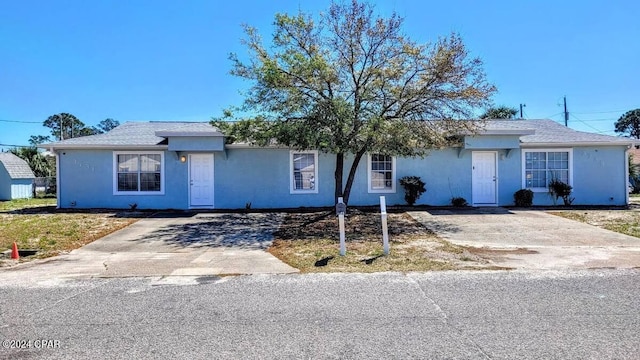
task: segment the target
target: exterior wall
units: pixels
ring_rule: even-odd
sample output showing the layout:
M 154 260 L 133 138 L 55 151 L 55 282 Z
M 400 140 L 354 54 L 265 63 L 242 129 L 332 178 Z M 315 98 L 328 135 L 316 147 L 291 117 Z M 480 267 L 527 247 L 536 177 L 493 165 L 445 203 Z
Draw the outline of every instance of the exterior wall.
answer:
M 0 164 L 0 200 L 11 200 L 11 179 L 9 175 L 5 169 L 3 164 L 1 162 Z
M 181 163 L 175 152 L 165 151 L 164 162 L 165 190 L 164 195 L 113 195 L 113 150 L 60 150 L 59 155 L 59 171 L 58 175 L 60 184 L 58 204 L 63 208 L 118 208 L 125 209 L 130 208 L 130 204 L 136 203 L 139 209 L 188 209 L 188 189 L 187 185 L 188 163 Z
M 516 149 L 520 147 L 520 136 L 516 135 L 483 135 L 481 136 L 465 136 L 464 145 L 465 149 L 485 149 L 489 150 L 494 149 Z
M 333 206 L 335 155 L 319 153 L 318 158 L 317 193 L 292 194 L 290 190 L 290 153 L 288 149 L 232 148 L 225 152 L 214 152 L 214 207 L 220 209 L 244 208 L 248 202 L 253 208 L 313 207 Z M 59 206 L 65 208 L 128 208 L 134 203 L 141 209 L 189 209 L 189 162 L 181 163 L 175 151 L 164 151 L 164 165 L 165 187 L 164 195 L 113 195 L 113 151 L 107 150 L 59 150 L 60 168 L 60 190 Z M 427 190 L 418 201 L 419 205 L 448 206 L 452 197 L 462 197 L 472 204 L 471 162 L 473 150 L 446 149 L 433 151 L 424 158 L 396 158 L 395 193 L 368 193 L 367 155 L 361 159 L 351 193 L 349 205 L 375 205 L 379 203 L 379 196 L 384 195 L 389 205 L 404 204 L 404 190 L 396 181 L 405 176 L 420 176 L 425 183 Z M 626 203 L 625 146 L 611 147 L 578 147 L 573 149 L 573 186 L 576 205 L 622 205 Z M 498 205 L 513 205 L 513 194 L 522 187 L 523 168 L 521 150 L 483 149 L 497 152 Z M 553 205 L 547 192 L 534 194 L 534 205 Z M 346 157 L 344 172 L 344 182 L 347 176 L 353 157 Z
M 206 150 L 213 151 L 220 151 L 224 150 L 224 137 L 169 137 L 168 144 L 168 151 L 202 151 Z
M 11 199 L 33 198 L 33 179 L 13 179 L 11 182 Z
M 32 185 L 33 179 L 11 179 L 9 175 L 2 164 L 0 164 L 0 200 L 8 200 L 24 198 L 32 198 Z
M 627 190 L 627 178 L 625 165 L 627 161 L 625 156 L 626 146 L 607 146 L 603 147 L 573 147 L 573 189 L 571 197 L 575 198 L 573 205 L 608 205 L 613 206 L 626 204 Z M 534 197 L 534 205 L 554 205 L 552 197 L 547 192 L 535 192 Z M 558 199 L 558 205 L 563 205 L 562 199 Z

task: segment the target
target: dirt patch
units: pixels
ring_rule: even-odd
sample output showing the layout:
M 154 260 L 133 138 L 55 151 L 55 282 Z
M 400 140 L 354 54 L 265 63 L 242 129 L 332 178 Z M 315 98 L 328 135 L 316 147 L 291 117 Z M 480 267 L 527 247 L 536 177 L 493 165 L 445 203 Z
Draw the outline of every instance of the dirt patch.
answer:
M 419 271 L 491 268 L 490 262 L 481 255 L 471 253 L 466 248 L 454 245 L 438 237 L 406 213 L 394 213 L 388 215 L 388 225 L 390 241 L 390 256 L 383 256 L 381 218 L 379 213 L 362 211 L 357 209 L 352 209 L 347 216 L 345 229 L 347 252 L 347 256 L 339 256 L 338 221 L 333 211 L 316 212 L 300 214 L 287 214 L 279 229 L 274 233 L 275 239 L 268 251 L 288 264 L 304 272 L 367 272 L 390 271 Z
M 602 228 L 624 234 L 640 238 L 640 207 L 633 205 L 627 209 L 591 210 L 576 210 L 554 211 L 549 211 L 550 214 L 585 223 Z

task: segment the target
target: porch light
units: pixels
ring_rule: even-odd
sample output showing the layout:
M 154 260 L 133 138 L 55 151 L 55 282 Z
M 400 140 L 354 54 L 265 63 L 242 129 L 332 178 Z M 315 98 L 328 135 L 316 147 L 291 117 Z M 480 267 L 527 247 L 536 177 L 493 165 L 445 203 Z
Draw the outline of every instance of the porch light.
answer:
M 187 157 L 185 155 L 181 155 L 183 156 L 180 156 L 180 162 L 185 163 L 187 161 Z

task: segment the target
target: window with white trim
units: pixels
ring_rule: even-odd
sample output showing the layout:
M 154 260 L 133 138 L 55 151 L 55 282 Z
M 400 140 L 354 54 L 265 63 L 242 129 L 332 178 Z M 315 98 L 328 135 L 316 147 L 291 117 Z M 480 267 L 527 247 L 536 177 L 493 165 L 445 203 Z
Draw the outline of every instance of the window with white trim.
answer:
M 150 194 L 157 195 L 164 194 L 164 156 L 163 152 L 114 152 L 114 194 L 121 195 L 143 195 Z
M 371 193 L 390 193 L 395 192 L 395 158 L 389 155 L 375 154 L 368 154 L 368 191 Z
M 524 150 L 523 153 L 523 187 L 534 190 L 543 191 L 547 191 L 549 182 L 553 180 L 559 180 L 572 186 L 572 153 L 571 149 L 537 149 L 535 150 Z
M 290 189 L 291 193 L 317 193 L 318 163 L 318 151 L 290 151 Z

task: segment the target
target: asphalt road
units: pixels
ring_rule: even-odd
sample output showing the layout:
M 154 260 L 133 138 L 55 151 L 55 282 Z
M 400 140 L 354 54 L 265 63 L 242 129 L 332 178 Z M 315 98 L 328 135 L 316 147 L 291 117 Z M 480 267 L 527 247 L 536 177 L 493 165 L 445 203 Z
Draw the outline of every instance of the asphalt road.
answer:
M 638 359 L 640 355 L 640 270 L 591 270 L 576 272 L 453 272 L 414 274 L 260 275 L 218 278 L 210 277 L 126 278 L 80 280 L 56 280 L 36 286 L 0 285 L 0 359 L 96 359 L 108 358 L 207 359 L 211 358 L 288 359 L 314 358 L 481 359 Z M 22 340 L 18 345 L 32 348 L 21 350 L 5 348 L 16 344 L 13 340 Z

